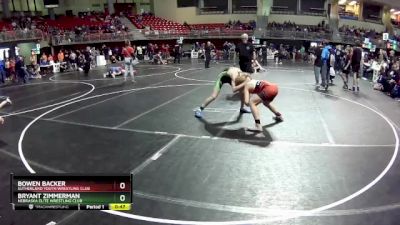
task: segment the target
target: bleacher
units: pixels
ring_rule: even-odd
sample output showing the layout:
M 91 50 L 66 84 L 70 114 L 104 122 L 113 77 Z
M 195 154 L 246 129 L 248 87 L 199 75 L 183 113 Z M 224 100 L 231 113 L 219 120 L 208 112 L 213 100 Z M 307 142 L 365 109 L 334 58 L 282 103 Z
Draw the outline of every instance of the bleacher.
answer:
M 88 16 L 84 18 L 76 17 L 61 16 L 56 20 L 52 20 L 48 19 L 44 20 L 44 22 L 48 27 L 52 27 L 64 30 L 72 30 L 79 26 L 94 27 L 100 27 L 108 24 L 107 23 L 107 22 L 102 21 L 97 18 L 98 17 L 92 16 Z
M 211 24 L 191 24 L 190 27 L 192 30 L 200 30 L 204 29 L 208 30 L 223 29 L 226 27 L 226 24 L 222 23 L 213 23 Z
M 134 25 L 139 29 L 149 28 L 152 30 L 163 31 L 167 31 L 172 30 L 176 32 L 174 33 L 180 33 L 185 34 L 190 32 L 189 28 L 181 24 L 168 20 L 164 19 L 151 15 L 138 15 L 134 16 L 130 16 L 129 18 Z
M 0 29 L 1 31 L 6 30 L 7 30 L 7 31 L 12 29 L 11 23 L 6 22 L 4 21 L 0 21 Z

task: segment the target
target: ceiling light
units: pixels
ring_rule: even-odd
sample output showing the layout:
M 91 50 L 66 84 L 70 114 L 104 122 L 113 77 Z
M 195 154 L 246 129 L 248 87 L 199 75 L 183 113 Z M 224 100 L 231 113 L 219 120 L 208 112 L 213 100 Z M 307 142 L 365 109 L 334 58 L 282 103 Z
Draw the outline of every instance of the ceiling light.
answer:
M 344 5 L 346 2 L 346 0 L 339 0 L 338 4 L 340 5 Z
M 390 12 L 394 12 L 395 10 L 396 9 L 391 9 Z

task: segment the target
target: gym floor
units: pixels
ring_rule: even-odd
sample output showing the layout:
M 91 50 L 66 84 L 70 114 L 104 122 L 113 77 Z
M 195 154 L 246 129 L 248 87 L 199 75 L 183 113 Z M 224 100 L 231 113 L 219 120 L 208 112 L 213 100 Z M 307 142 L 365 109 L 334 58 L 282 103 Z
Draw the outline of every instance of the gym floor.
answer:
M 239 115 L 240 96 L 232 93 L 229 86 L 224 86 L 219 98 L 206 109 L 204 120 L 195 119 L 193 112 L 211 93 L 216 76 L 227 64 L 213 64 L 213 68 L 205 69 L 202 63 L 188 61 L 179 65 L 161 66 L 138 64 L 137 83 L 123 82 L 123 78 L 102 78 L 105 68 L 97 68 L 87 77 L 78 72 L 61 74 L 25 85 L 0 87 L 0 95 L 10 96 L 14 104 L 1 110 L 7 122 L 0 128 L 1 187 L 0 202 L 0 225 L 45 225 L 51 221 L 65 225 L 88 224 L 105 225 L 118 224 L 208 224 L 350 225 L 363 224 L 394 225 L 400 220 L 400 162 L 397 158 L 399 146 L 400 104 L 381 93 L 373 90 L 369 82 L 361 81 L 361 92 L 357 94 L 342 90 L 342 81 L 336 77 L 335 84 L 326 92 L 316 91 L 312 67 L 304 64 L 269 65 L 267 72 L 255 74 L 253 78 L 269 80 L 279 85 L 279 94 L 273 103 L 283 115 L 285 122 L 273 123 L 272 114 L 261 105 L 263 132 L 258 135 L 245 130 L 254 123 L 252 114 Z M 134 203 L 131 211 L 122 213 L 94 211 L 13 211 L 9 203 L 9 172 L 24 174 L 29 172 L 46 173 L 134 173 Z

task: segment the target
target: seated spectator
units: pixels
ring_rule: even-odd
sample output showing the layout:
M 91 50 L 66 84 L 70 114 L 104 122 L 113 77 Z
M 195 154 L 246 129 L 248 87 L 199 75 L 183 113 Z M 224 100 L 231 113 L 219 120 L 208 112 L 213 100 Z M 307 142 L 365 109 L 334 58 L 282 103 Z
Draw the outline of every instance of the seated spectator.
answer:
M 40 69 L 38 65 L 34 65 L 36 66 L 29 67 L 27 71 L 28 75 L 28 79 L 38 79 L 42 78 L 40 74 Z
M 37 54 L 36 56 L 35 52 L 32 51 L 31 53 L 30 60 L 30 65 L 32 66 L 36 66 L 37 64 Z
M 47 61 L 48 59 L 48 64 L 51 65 L 55 64 L 54 63 L 54 60 L 52 55 L 50 54 L 49 54 L 48 58 Z
M 164 65 L 168 63 L 167 62 L 166 60 L 163 60 L 162 56 L 161 51 L 157 51 L 159 52 L 155 55 L 154 56 L 153 61 L 154 59 L 153 63 L 156 64 L 160 64 Z
M 46 54 L 47 53 L 43 53 L 40 59 L 40 65 L 49 65 L 48 58 Z

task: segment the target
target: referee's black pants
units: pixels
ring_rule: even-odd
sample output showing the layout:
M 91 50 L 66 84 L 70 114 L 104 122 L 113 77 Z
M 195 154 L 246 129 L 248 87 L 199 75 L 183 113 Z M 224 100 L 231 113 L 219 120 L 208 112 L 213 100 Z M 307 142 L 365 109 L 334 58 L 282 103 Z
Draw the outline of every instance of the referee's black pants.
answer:
M 254 71 L 252 67 L 252 66 L 251 62 L 239 62 L 240 70 L 241 68 L 242 72 L 253 73 Z

